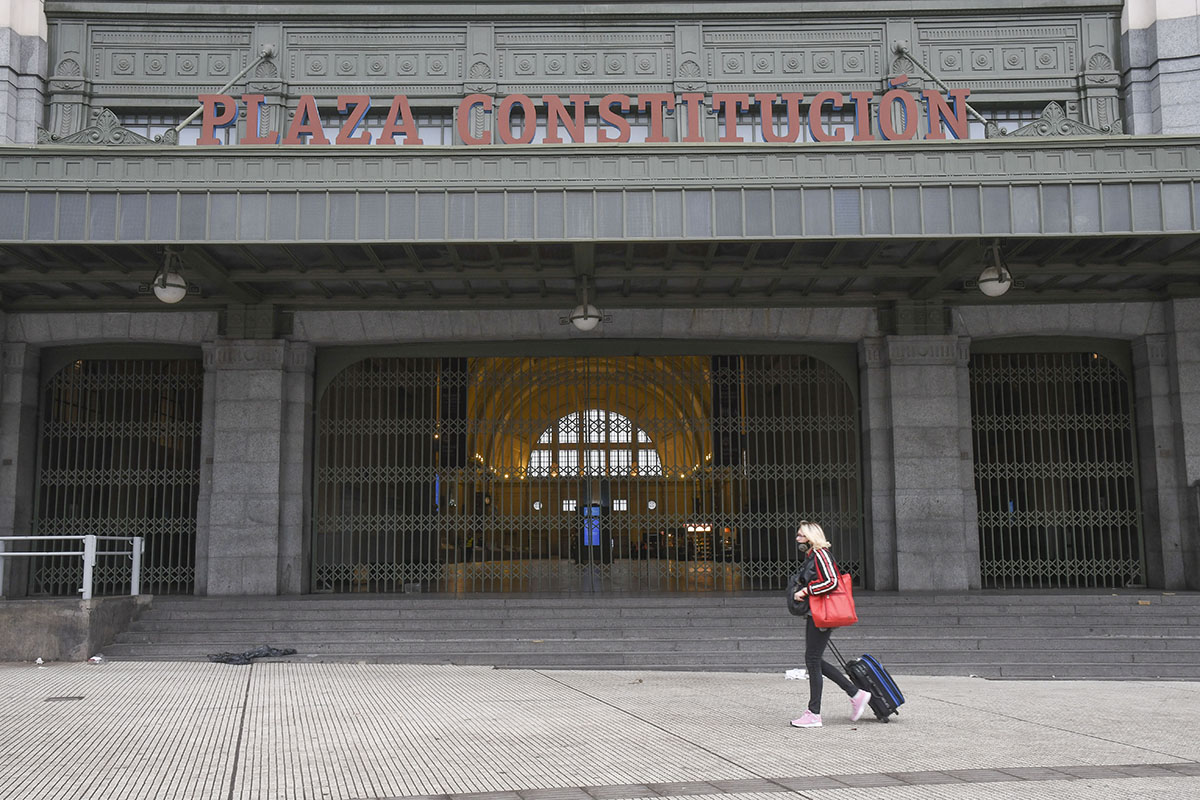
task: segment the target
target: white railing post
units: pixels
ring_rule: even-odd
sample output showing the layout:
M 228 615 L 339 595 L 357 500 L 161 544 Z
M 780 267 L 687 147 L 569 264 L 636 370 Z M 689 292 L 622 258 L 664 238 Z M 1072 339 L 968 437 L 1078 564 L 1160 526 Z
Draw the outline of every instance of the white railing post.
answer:
M 0 539 L 0 598 L 4 598 L 4 589 L 6 566 L 6 562 L 3 556 L 6 546 L 4 541 Z
M 138 596 L 140 593 L 140 578 L 141 564 L 144 541 L 144 537 L 132 537 L 131 568 L 131 596 Z
M 96 535 L 83 535 L 84 548 L 82 556 L 83 560 L 83 574 L 82 599 L 87 600 L 92 599 L 93 587 L 93 573 L 96 562 L 97 540 Z

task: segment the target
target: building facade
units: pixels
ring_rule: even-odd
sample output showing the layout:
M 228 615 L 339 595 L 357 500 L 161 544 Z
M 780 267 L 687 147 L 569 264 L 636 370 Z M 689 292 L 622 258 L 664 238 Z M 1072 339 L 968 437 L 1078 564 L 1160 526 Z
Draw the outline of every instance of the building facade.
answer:
M 154 593 L 733 591 L 777 588 L 794 568 L 796 522 L 820 521 L 858 582 L 879 590 L 1200 588 L 1200 34 L 1200 14 L 1191 2 L 927 2 L 693 3 L 364 3 L 196 4 L 7 0 L 0 5 L 0 292 L 4 354 L 0 388 L 0 535 L 145 535 L 147 587 Z M 79 585 L 76 561 L 48 556 L 6 565 L 7 596 L 70 596 Z M 123 565 L 110 560 L 99 571 L 104 590 L 120 592 Z

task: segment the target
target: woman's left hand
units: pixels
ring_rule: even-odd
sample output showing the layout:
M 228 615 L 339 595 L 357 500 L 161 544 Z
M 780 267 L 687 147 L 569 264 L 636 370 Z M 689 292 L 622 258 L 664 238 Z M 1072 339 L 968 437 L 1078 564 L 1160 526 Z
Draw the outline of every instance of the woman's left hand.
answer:
M 805 597 L 806 591 L 802 589 L 798 591 L 794 594 L 794 600 L 798 601 L 802 601 Z

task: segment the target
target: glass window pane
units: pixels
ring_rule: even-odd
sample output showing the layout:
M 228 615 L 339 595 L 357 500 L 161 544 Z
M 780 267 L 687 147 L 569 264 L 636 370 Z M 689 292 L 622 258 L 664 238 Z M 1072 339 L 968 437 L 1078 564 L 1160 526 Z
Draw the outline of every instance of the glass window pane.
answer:
M 574 450 L 558 450 L 558 465 L 560 475 L 567 476 L 574 476 L 578 474 L 578 451 Z
M 612 502 L 612 511 L 628 511 L 628 499 L 614 499 Z
M 628 450 L 613 450 L 608 453 L 610 474 L 617 475 L 628 475 L 632 464 L 632 451 Z
M 606 452 L 598 450 L 589 450 L 584 452 L 585 462 L 585 475 L 601 475 L 604 473 Z
M 586 420 L 585 441 L 589 443 L 601 443 L 606 441 L 606 412 L 602 410 L 589 410 L 586 414 Z
M 544 477 L 549 475 L 551 462 L 551 454 L 549 450 L 536 450 L 531 453 L 529 465 L 529 474 L 534 477 Z
M 656 450 L 647 450 L 643 449 L 638 451 L 638 469 L 640 474 L 647 475 L 661 475 L 662 471 L 660 459 Z
M 631 441 L 632 433 L 632 424 L 630 420 L 622 415 L 614 413 L 610 414 L 609 435 L 609 441 L 616 443 L 626 443 Z
M 575 443 L 579 441 L 579 415 L 574 413 L 559 420 L 558 427 L 558 438 L 560 443 Z
M 552 429 L 548 429 L 539 437 L 538 442 L 539 444 L 552 442 Z

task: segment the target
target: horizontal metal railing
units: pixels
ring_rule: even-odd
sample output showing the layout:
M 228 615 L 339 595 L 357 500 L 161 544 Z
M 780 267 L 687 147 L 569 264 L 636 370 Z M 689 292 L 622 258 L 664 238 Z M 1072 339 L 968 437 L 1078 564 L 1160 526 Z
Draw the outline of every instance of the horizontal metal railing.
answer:
M 4 596 L 4 559 L 12 557 L 81 556 L 83 561 L 83 574 L 80 592 L 84 600 L 93 599 L 94 571 L 99 556 L 112 556 L 129 555 L 131 560 L 130 596 L 140 595 L 140 580 L 141 564 L 144 546 L 144 537 L 103 536 L 93 535 L 56 535 L 52 536 L 20 536 L 0 537 L 0 597 Z M 5 542 L 18 542 L 27 543 L 36 541 L 82 541 L 82 550 L 43 551 L 9 551 Z M 129 550 L 108 549 L 100 550 L 100 542 L 125 542 L 129 544 Z

